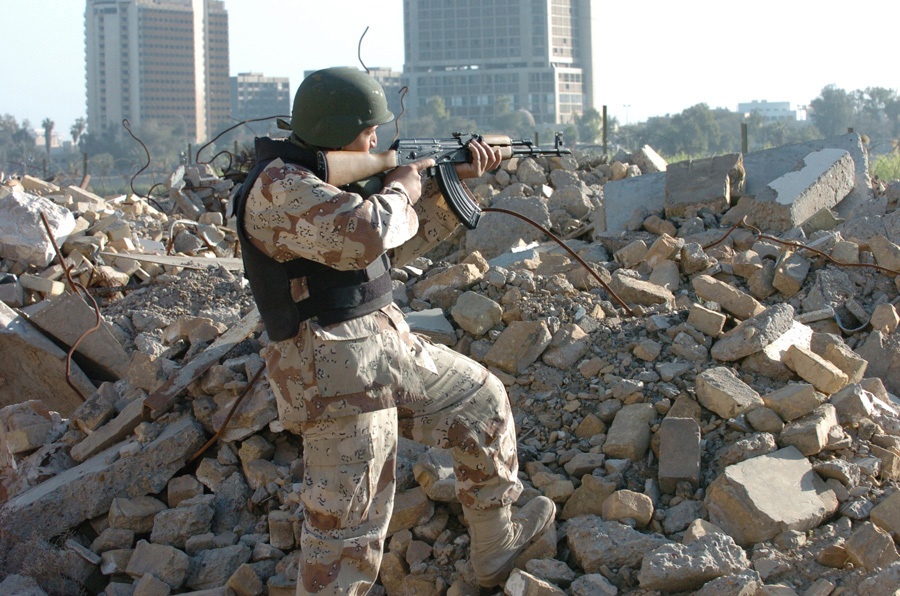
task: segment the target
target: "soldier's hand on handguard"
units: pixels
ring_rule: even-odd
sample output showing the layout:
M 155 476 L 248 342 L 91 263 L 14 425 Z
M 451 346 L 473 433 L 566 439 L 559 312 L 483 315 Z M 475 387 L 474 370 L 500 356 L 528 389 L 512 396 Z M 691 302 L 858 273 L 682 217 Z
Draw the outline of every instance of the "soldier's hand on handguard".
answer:
M 399 182 L 406 189 L 413 204 L 419 200 L 422 191 L 421 172 L 435 165 L 435 160 L 430 158 L 418 161 L 408 164 L 399 166 L 388 172 L 384 178 L 384 185 L 386 186 L 391 182 Z
M 497 169 L 500 165 L 502 160 L 499 148 L 493 147 L 482 141 L 478 140 L 473 140 L 467 145 L 471 157 L 470 161 L 464 164 L 456 164 L 456 170 L 457 174 L 460 179 L 473 178 L 481 177 L 485 172 L 489 172 Z

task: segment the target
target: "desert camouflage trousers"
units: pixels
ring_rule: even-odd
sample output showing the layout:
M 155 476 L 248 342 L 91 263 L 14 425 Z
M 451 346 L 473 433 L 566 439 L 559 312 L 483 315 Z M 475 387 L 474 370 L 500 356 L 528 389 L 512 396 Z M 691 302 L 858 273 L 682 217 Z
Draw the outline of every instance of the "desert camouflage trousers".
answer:
M 481 365 L 445 347 L 426 342 L 438 372 L 420 369 L 426 398 L 411 404 L 357 415 L 302 423 L 305 468 L 301 498 L 306 512 L 301 537 L 301 555 L 297 594 L 341 595 L 366 593 L 376 580 L 394 504 L 396 451 L 399 435 L 427 445 L 448 449 L 453 456 L 458 500 L 467 508 L 490 509 L 513 503 L 523 490 L 517 476 L 515 427 L 504 386 Z

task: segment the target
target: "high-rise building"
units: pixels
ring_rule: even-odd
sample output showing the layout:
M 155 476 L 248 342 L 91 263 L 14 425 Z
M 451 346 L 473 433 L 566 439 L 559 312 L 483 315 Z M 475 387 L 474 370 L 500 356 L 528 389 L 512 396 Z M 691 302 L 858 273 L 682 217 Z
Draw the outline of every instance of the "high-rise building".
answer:
M 272 116 L 291 116 L 292 96 L 288 77 L 267 77 L 260 73 L 250 73 L 240 73 L 230 79 L 231 91 L 231 115 L 234 120 L 241 121 Z
M 207 140 L 215 130 L 228 122 L 230 110 L 228 39 L 228 17 L 222 0 L 87 0 L 85 16 L 88 131 L 99 133 L 111 126 L 120 126 L 124 118 L 137 127 L 154 122 L 167 126 L 183 126 L 188 138 L 197 141 Z
M 404 0 L 405 61 L 404 76 L 410 89 L 407 104 L 411 116 L 417 119 L 431 97 L 441 97 L 452 115 L 484 122 L 496 115 L 498 106 L 530 112 L 537 123 L 557 124 L 570 122 L 598 102 L 599 66 L 595 59 L 599 42 L 600 0 L 457 0 L 451 3 L 441 3 L 428 0 Z

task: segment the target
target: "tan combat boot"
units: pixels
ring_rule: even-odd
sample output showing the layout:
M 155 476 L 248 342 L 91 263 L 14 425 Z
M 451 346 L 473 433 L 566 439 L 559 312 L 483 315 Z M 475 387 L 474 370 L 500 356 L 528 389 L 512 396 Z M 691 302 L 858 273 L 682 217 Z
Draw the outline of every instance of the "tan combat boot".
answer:
M 517 558 L 524 550 L 538 539 L 554 522 L 556 507 L 552 500 L 544 496 L 538 496 L 512 515 L 510 506 L 486 510 L 463 509 L 471 538 L 471 562 L 479 584 L 484 587 L 492 587 L 498 585 L 505 580 L 513 568 Z

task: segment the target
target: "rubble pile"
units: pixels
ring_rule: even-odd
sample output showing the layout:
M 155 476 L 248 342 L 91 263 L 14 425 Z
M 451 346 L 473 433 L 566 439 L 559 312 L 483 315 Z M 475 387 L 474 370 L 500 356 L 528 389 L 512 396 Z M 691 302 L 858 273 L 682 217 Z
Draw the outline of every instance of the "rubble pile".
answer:
M 396 299 L 414 330 L 470 356 L 495 372 L 508 389 L 517 425 L 523 497 L 545 494 L 558 504 L 556 529 L 530 548 L 501 589 L 478 591 L 468 559 L 468 543 L 448 452 L 401 440 L 396 503 L 376 594 L 799 594 L 812 596 L 893 594 L 900 581 L 900 209 L 900 182 L 871 182 L 863 141 L 852 135 L 767 150 L 667 165 L 649 146 L 633 154 L 512 160 L 470 186 L 486 205 L 520 212 L 555 233 L 596 275 L 536 227 L 488 209 L 475 230 L 460 232 L 426 257 L 393 272 Z M 5 181 L 0 194 L 0 577 L 3 594 L 293 594 L 303 510 L 297 494 L 302 476 L 301 441 L 280 426 L 259 354 L 268 341 L 241 273 L 232 220 L 223 217 L 232 184 L 207 166 L 188 165 L 166 181 L 167 198 L 99 197 L 78 187 L 61 188 L 32 178 Z M 67 264 L 59 266 L 54 240 Z

